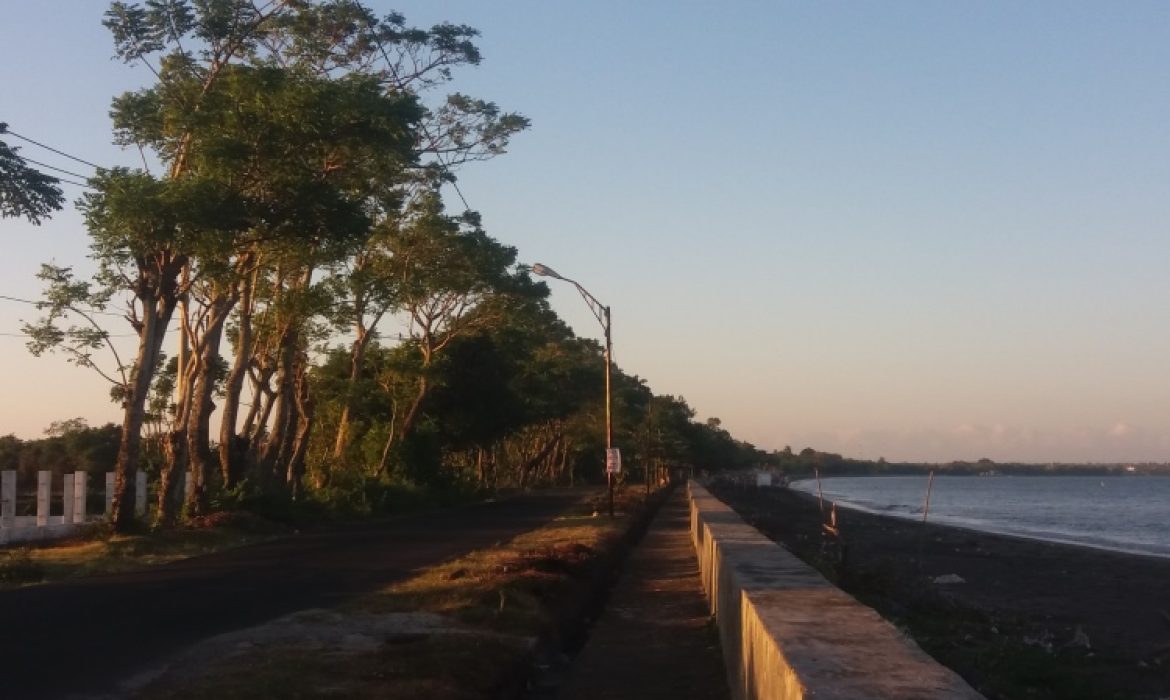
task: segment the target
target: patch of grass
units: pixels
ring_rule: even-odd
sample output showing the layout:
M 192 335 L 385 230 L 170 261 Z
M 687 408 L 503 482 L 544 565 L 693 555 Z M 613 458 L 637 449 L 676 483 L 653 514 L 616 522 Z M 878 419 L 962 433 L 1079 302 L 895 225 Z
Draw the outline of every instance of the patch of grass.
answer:
M 37 583 L 45 579 L 45 568 L 38 562 L 33 559 L 28 548 L 18 548 L 0 552 L 0 586 L 16 586 Z
M 591 562 L 600 552 L 608 549 L 630 524 L 627 517 L 577 515 L 563 516 L 544 527 L 522 535 L 507 543 L 472 553 L 351 603 L 351 609 L 372 613 L 413 611 L 438 613 L 452 618 L 464 624 L 499 632 L 535 635 L 552 622 L 550 601 L 567 592 L 574 579 L 586 573 Z
M 99 532 L 94 539 L 66 541 L 4 551 L 0 549 L 0 589 L 81 577 L 130 571 L 271 539 L 275 535 L 263 528 L 209 525 L 204 527 L 169 530 L 129 535 L 117 535 Z

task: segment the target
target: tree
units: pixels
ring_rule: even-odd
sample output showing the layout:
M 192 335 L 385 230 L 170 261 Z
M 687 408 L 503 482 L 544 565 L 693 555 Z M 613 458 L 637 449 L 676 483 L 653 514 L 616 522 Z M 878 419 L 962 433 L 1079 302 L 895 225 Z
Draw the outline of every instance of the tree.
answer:
M 30 166 L 18 153 L 19 149 L 8 145 L 0 139 L 0 218 L 22 217 L 37 225 L 52 212 L 61 209 L 63 202 L 62 192 L 58 185 L 58 179 L 40 172 Z M 7 124 L 0 122 L 0 134 L 7 133 Z
M 385 91 L 385 76 L 352 69 L 393 38 L 357 3 L 341 0 L 319 3 L 277 0 L 259 8 L 247 0 L 195 3 L 184 0 L 149 0 L 144 7 L 115 1 L 105 16 L 120 58 L 147 66 L 157 79 L 154 86 L 116 98 L 112 112 L 118 143 L 153 151 L 166 166 L 165 177 L 122 169 L 100 171 L 83 203 L 102 282 L 110 295 L 128 292 L 134 297 L 128 315 L 140 341 L 123 392 L 123 448 L 119 458 L 114 520 L 120 528 L 130 519 L 129 495 L 152 379 L 157 371 L 168 323 L 178 313 L 181 327 L 172 428 L 167 435 L 168 475 L 189 461 L 197 508 L 211 459 L 208 426 L 220 339 L 227 319 L 266 250 L 275 244 L 286 265 L 274 280 L 307 290 L 314 268 L 350 253 L 371 224 L 367 209 L 388 193 L 390 181 L 413 159 L 417 139 L 412 125 L 422 116 L 411 93 Z M 311 422 L 301 383 L 304 363 L 296 358 L 300 321 L 283 324 L 277 376 L 281 383 L 275 433 L 265 453 L 283 456 L 305 443 L 304 433 L 288 444 L 287 421 Z M 235 409 L 241 373 L 229 375 L 229 399 Z M 249 361 L 253 354 L 244 346 L 238 354 Z
M 246 227 L 241 196 L 213 177 L 188 171 L 189 159 L 198 146 L 200 119 L 214 94 L 217 81 L 233 61 L 255 49 L 260 28 L 287 5 L 284 1 L 271 3 L 261 10 L 242 0 L 197 4 L 194 10 L 183 0 L 150 0 L 145 8 L 114 1 L 103 22 L 113 33 L 117 55 L 128 63 L 143 62 L 170 91 L 134 93 L 115 100 L 113 116 L 119 143 L 141 147 L 153 145 L 168 169 L 165 178 L 126 169 L 100 170 L 91 183 L 95 191 L 84 196 L 83 210 L 92 239 L 93 256 L 101 266 L 98 279 L 111 296 L 115 289 L 131 293 L 127 316 L 139 339 L 121 398 L 124 414 L 116 472 L 113 519 L 116 528 L 125 529 L 133 518 L 132 486 L 140 455 L 141 436 L 151 384 L 162 355 L 162 345 L 169 324 L 189 280 L 181 277 L 197 251 L 222 249 L 223 238 Z M 183 37 L 195 40 L 200 48 L 192 55 L 183 48 Z M 169 48 L 156 67 L 150 57 Z
M 494 298 L 528 290 L 515 283 L 511 269 L 515 262 L 516 250 L 495 241 L 480 228 L 478 216 L 469 212 L 460 217 L 448 217 L 436 192 L 418 200 L 408 221 L 390 231 L 387 245 L 390 255 L 387 272 L 396 285 L 395 294 L 409 322 L 408 330 L 412 347 L 417 350 L 420 363 L 413 396 L 399 420 L 397 430 L 388 435 L 378 471 L 385 474 L 394 441 L 406 441 L 414 430 L 431 387 L 432 366 L 438 356 L 456 339 L 475 334 L 490 327 L 500 319 L 501 307 Z

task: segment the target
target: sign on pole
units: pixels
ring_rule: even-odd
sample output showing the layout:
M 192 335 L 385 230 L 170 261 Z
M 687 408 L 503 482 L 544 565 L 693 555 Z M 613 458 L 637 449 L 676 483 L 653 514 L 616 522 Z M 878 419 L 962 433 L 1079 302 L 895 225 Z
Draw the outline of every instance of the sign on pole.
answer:
M 616 448 L 606 450 L 606 474 L 617 474 L 621 473 L 621 460 L 620 449 Z

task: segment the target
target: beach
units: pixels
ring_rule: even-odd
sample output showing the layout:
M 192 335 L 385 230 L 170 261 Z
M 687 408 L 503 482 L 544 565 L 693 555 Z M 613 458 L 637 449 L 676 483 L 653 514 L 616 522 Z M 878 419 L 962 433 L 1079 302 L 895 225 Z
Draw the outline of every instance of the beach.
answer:
M 745 520 L 822 571 L 829 579 L 903 629 L 939 661 L 955 670 L 991 700 L 1029 698 L 1060 700 L 1153 699 L 1170 697 L 1170 558 L 1136 555 L 980 532 L 837 508 L 838 538 L 821 528 L 826 519 L 815 497 L 788 489 L 747 486 L 729 480 L 712 483 L 711 491 L 734 507 Z

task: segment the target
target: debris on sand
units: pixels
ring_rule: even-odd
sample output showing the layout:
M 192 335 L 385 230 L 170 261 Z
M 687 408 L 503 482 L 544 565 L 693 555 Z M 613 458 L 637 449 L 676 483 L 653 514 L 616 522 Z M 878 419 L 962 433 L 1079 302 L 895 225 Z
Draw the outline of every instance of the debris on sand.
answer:
M 966 583 L 965 579 L 954 573 L 937 576 L 932 579 L 932 583 L 939 585 L 950 585 Z

